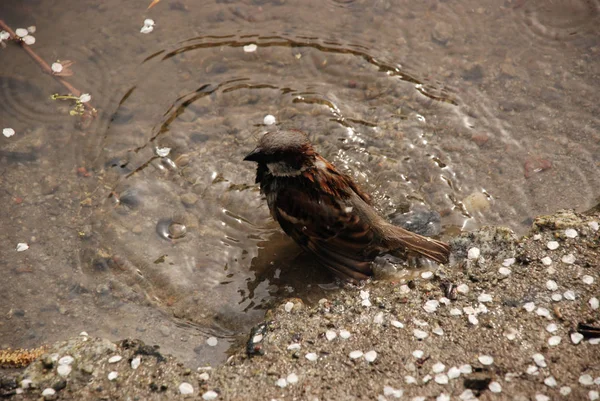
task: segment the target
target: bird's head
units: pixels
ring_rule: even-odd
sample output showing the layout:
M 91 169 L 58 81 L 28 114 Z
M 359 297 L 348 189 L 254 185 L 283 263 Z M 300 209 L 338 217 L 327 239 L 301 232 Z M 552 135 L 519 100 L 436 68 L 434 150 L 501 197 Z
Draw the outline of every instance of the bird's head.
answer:
M 243 159 L 246 161 L 252 161 L 265 165 L 274 176 L 293 176 L 301 174 L 303 171 L 312 166 L 315 156 L 314 150 L 306 134 L 297 130 L 288 130 L 284 131 L 270 132 L 263 135 L 259 142 L 258 146 Z

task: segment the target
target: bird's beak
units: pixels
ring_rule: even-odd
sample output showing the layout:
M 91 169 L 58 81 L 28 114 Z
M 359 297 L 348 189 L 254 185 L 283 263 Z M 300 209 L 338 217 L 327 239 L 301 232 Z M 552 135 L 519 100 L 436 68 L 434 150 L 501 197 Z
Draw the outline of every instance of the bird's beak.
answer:
M 259 147 L 257 147 L 251 152 L 247 155 L 245 157 L 243 160 L 246 161 L 251 161 L 258 162 L 262 154 L 262 149 Z

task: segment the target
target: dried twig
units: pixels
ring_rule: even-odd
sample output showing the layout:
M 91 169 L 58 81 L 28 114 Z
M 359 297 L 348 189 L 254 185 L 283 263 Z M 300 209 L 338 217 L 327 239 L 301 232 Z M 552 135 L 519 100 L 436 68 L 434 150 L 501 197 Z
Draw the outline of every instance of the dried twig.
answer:
M 31 58 L 41 67 L 42 71 L 54 77 L 59 83 L 65 87 L 70 94 L 77 97 L 81 96 L 82 92 L 76 88 L 63 78 L 61 76 L 54 74 L 50 66 L 27 45 L 22 40 L 16 41 Z M 12 39 L 19 38 L 16 34 L 4 21 L 0 19 L 0 28 L 9 33 Z M 95 108 L 91 105 L 90 101 L 83 104 L 90 116 L 95 116 L 96 112 Z

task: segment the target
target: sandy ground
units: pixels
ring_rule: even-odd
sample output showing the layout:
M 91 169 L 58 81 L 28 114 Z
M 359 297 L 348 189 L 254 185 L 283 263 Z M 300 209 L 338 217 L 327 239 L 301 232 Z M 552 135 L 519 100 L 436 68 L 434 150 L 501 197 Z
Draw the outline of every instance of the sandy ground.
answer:
M 134 340 L 126 340 L 116 343 L 83 335 L 51 346 L 44 355 L 25 369 L 5 369 L 0 372 L 0 395 L 13 400 L 40 399 L 43 390 L 51 388 L 45 399 L 110 400 L 160 400 L 177 398 L 239 400 L 344 400 L 352 399 L 465 400 L 476 397 L 481 400 L 595 400 L 600 390 L 600 313 L 598 306 L 600 273 L 599 232 L 600 211 L 598 207 L 584 215 L 566 211 L 536 219 L 529 234 L 519 239 L 509 229 L 488 227 L 452 240 L 453 262 L 428 278 L 415 280 L 404 285 L 391 282 L 371 282 L 361 289 L 346 289 L 336 292 L 313 307 L 306 306 L 298 299 L 287 300 L 266 315 L 265 324 L 250 332 L 248 345 L 239 349 L 223 366 L 193 370 L 169 356 L 159 354 L 159 349 Z M 188 388 L 191 395 L 180 395 Z

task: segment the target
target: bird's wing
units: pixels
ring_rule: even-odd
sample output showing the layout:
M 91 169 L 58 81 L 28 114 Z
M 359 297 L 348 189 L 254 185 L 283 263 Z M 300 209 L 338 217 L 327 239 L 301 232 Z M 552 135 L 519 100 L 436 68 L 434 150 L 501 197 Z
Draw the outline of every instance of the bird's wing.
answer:
M 287 185 L 279 191 L 274 206 L 274 215 L 284 231 L 305 249 L 314 253 L 320 262 L 343 278 L 356 282 L 367 278 L 372 274 L 371 263 L 375 251 L 372 247 L 374 235 L 370 225 L 362 220 L 353 208 L 346 194 L 336 193 L 341 188 L 333 182 L 319 182 L 318 185 L 310 180 L 305 179 L 298 181 L 299 185 Z M 328 180 L 327 175 L 323 174 L 317 175 L 312 174 L 312 180 Z

